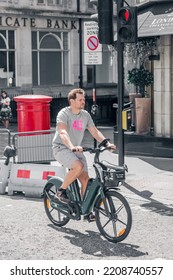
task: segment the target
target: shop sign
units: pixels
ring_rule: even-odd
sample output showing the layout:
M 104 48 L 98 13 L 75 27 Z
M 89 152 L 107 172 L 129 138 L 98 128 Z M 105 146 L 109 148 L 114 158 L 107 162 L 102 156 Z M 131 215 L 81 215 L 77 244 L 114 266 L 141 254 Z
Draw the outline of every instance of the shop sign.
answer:
M 77 29 L 77 23 L 75 20 L 63 19 L 46 18 L 40 19 L 32 17 L 16 17 L 10 16 L 4 17 L 0 16 L 0 27 L 11 27 L 18 28 L 22 27 L 39 28 L 47 28 L 68 30 Z

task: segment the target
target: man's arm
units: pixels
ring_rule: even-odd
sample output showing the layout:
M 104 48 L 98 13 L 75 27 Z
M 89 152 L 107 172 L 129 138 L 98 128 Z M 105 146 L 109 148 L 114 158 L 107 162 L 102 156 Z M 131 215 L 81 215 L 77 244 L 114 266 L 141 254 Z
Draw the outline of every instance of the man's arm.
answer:
M 99 143 L 102 142 L 105 138 L 105 136 L 95 127 L 97 126 L 91 126 L 93 127 L 89 127 L 88 129 L 91 134 Z M 113 149 L 116 149 L 116 146 L 115 145 L 110 143 L 109 141 L 107 144 L 107 146 Z
M 68 133 L 66 124 L 65 124 L 61 122 L 57 124 L 57 130 L 60 137 L 62 141 L 62 143 L 70 149 L 73 149 L 74 147 L 74 146 L 71 141 Z

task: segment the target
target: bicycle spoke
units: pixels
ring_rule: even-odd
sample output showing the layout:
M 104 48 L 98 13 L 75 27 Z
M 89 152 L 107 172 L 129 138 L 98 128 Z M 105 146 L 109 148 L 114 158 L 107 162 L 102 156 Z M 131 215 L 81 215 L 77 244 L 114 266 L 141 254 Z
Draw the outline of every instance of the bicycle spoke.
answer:
M 106 211 L 102 208 L 98 208 L 97 210 L 106 217 L 107 217 Z
M 105 197 L 106 195 L 106 199 L 104 205 L 105 209 L 98 207 L 103 201 L 101 197 L 97 204 L 95 209 L 96 217 L 96 221 L 98 228 L 103 236 L 110 241 L 115 243 L 124 240 L 127 236 L 128 235 L 131 228 L 131 213 L 130 208 L 127 201 L 126 200 L 122 195 L 115 191 L 111 190 L 111 191 L 106 192 Z
M 123 203 L 118 209 L 117 209 L 115 214 L 118 214 L 124 207 Z

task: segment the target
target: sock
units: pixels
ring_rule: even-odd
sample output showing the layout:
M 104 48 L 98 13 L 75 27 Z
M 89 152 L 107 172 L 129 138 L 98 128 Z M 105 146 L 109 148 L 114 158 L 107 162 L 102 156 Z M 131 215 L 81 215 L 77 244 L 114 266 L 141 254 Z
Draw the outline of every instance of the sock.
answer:
M 66 189 L 60 188 L 59 191 L 64 192 L 66 192 Z

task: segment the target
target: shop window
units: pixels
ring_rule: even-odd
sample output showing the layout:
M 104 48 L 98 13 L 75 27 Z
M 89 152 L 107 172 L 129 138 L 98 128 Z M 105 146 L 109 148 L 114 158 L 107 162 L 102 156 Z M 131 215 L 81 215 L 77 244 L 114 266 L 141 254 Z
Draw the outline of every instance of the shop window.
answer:
M 61 32 L 40 32 L 32 31 L 32 65 L 33 85 L 61 85 L 69 83 L 69 56 L 68 35 L 67 31 L 63 33 Z
M 1 30 L 0 33 L 0 86 L 1 88 L 10 86 L 15 85 L 15 46 L 14 31 L 6 30 Z

